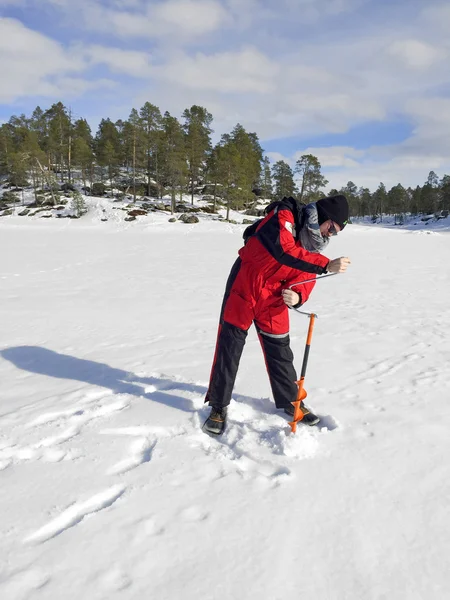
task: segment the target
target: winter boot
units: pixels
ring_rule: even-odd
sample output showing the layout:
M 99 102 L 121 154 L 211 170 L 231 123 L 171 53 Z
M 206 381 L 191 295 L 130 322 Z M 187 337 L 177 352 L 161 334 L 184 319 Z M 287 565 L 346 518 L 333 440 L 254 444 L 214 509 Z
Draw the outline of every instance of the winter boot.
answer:
M 299 423 L 300 422 L 306 425 L 313 426 L 320 422 L 320 418 L 309 410 L 301 400 L 300 407 L 301 414 Z M 291 404 L 284 408 L 284 412 L 290 416 L 294 417 L 294 406 Z
M 211 412 L 208 418 L 205 422 L 202 428 L 203 431 L 214 435 L 218 435 L 222 434 L 225 429 L 226 425 L 227 411 L 227 407 L 219 408 L 212 407 Z

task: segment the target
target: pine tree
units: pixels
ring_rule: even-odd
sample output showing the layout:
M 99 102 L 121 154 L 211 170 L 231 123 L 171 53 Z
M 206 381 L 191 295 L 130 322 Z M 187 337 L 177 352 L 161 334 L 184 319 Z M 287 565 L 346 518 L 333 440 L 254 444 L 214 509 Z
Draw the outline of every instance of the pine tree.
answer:
M 263 166 L 261 180 L 260 184 L 262 199 L 271 199 L 273 194 L 273 187 L 272 176 L 271 172 L 270 161 L 268 157 L 264 157 L 263 162 Z
M 387 195 L 387 202 L 388 212 L 395 215 L 395 224 L 403 224 L 403 219 L 406 212 L 407 200 L 407 194 L 405 189 L 400 183 L 390 189 Z
M 44 163 L 46 158 L 45 152 L 40 147 L 38 141 L 38 134 L 34 131 L 29 131 L 21 149 L 21 153 L 22 161 L 26 169 L 26 173 L 31 175 L 35 200 L 37 204 L 38 199 L 37 191 L 39 183 L 39 176 L 42 175 L 39 166 L 40 163 Z
M 282 160 L 275 163 L 272 169 L 273 177 L 275 188 L 275 194 L 274 192 L 275 199 L 280 200 L 284 197 L 288 197 L 295 196 L 296 192 L 296 189 L 294 181 L 294 174 L 292 168 L 284 161 Z
M 415 215 L 419 214 L 421 205 L 421 196 L 422 190 L 420 186 L 416 186 L 416 188 L 412 191 L 411 204 L 410 209 L 411 207 L 411 212 L 414 216 Z
M 206 173 L 208 180 L 213 186 L 213 211 L 216 212 L 217 208 L 217 194 L 218 184 L 220 184 L 219 154 L 219 145 L 216 145 L 211 152 L 207 160 Z
M 224 195 L 227 205 L 226 219 L 229 220 L 231 207 L 235 205 L 239 195 L 240 161 L 241 157 L 237 146 L 229 134 L 224 134 L 216 149 L 217 161 L 217 169 L 218 179 L 223 187 Z
M 450 210 L 450 175 L 444 175 L 440 182 L 439 189 L 439 201 L 440 209 L 448 211 Z
M 102 119 L 99 126 L 95 141 L 95 152 L 98 164 L 102 167 L 101 174 L 102 182 L 104 178 L 103 172 L 103 168 L 107 168 L 108 176 L 111 185 L 113 185 L 113 181 L 118 171 L 118 167 L 120 163 L 120 140 L 118 131 L 114 123 L 109 119 Z
M 88 146 L 92 149 L 94 142 L 91 129 L 88 123 L 85 118 L 81 118 L 76 120 L 73 126 L 73 135 L 74 139 L 81 139 L 85 141 Z
M 204 108 L 193 104 L 191 108 L 184 111 L 182 116 L 184 120 L 184 129 L 186 136 L 186 146 L 188 163 L 191 195 L 191 201 L 193 205 L 195 186 L 199 184 L 205 169 L 208 156 L 211 149 L 211 141 L 210 137 L 212 132 L 211 126 L 213 118 L 211 114 Z
M 60 102 L 54 104 L 45 112 L 45 116 L 48 126 L 48 149 L 49 163 L 52 167 L 54 171 L 61 174 L 61 180 L 64 181 L 64 170 L 69 164 L 69 156 L 71 140 L 71 122 L 66 107 Z
M 328 184 L 328 180 L 321 174 L 321 164 L 316 156 L 309 154 L 307 155 L 302 155 L 296 163 L 295 173 L 299 174 L 301 178 L 301 181 L 299 193 L 299 200 L 306 204 L 318 200 L 322 194 L 321 194 L 320 190 Z
M 367 214 L 371 214 L 372 202 L 372 195 L 369 188 L 361 187 L 358 192 L 358 201 L 359 205 L 358 208 L 358 216 L 363 217 Z
M 49 148 L 49 133 L 48 120 L 45 112 L 38 106 L 33 112 L 30 121 L 30 130 L 36 133 L 37 137 L 37 142 L 41 150 L 47 153 Z
M 438 209 L 439 201 L 439 181 L 438 177 L 434 171 L 430 171 L 426 182 L 422 188 L 421 193 L 421 212 L 428 214 L 437 213 Z
M 91 188 L 92 187 L 94 156 L 92 149 L 84 137 L 78 137 L 74 139 L 73 148 L 73 164 L 80 169 L 84 187 L 86 190 L 87 184 L 87 178 L 90 177 Z
M 161 170 L 163 183 L 171 191 L 171 209 L 172 215 L 175 211 L 176 195 L 176 189 L 182 189 L 185 183 L 187 175 L 187 167 L 185 143 L 185 138 L 182 126 L 177 119 L 166 112 L 162 121 L 162 138 L 164 151 L 161 157 Z
M 257 137 L 255 133 L 248 133 L 241 124 L 237 124 L 233 129 L 229 137 L 229 143 L 234 145 L 239 157 L 239 168 L 236 177 L 235 183 L 240 192 L 236 196 L 233 208 L 237 209 L 241 209 L 253 203 L 255 199 L 253 190 L 258 187 L 261 174 L 262 150 Z
M 142 141 L 144 150 L 147 179 L 147 194 L 151 196 L 151 182 L 153 178 L 157 186 L 159 186 L 159 172 L 158 155 L 159 141 L 161 130 L 162 118 L 160 109 L 147 101 L 139 111 L 140 123 L 142 130 Z
M 381 182 L 376 190 L 373 195 L 374 206 L 376 213 L 372 216 L 375 220 L 379 214 L 381 223 L 383 216 L 383 212 L 387 204 L 387 194 L 385 185 Z
M 87 207 L 83 197 L 81 193 L 77 190 L 76 189 L 73 193 L 72 205 L 75 213 L 76 217 L 79 218 L 84 214 L 87 212 Z
M 13 151 L 13 146 L 12 127 L 8 124 L 4 124 L 0 126 L 0 175 L 5 176 L 9 176 L 11 171 L 11 155 Z
M 127 174 L 132 170 L 133 160 L 133 127 L 129 121 L 118 120 L 115 125 L 119 135 L 120 153 L 120 161 Z M 129 181 L 127 181 L 127 185 L 129 185 Z
M 345 195 L 348 201 L 349 207 L 349 215 L 357 215 L 359 210 L 359 204 L 358 189 L 355 183 L 350 180 L 338 193 Z

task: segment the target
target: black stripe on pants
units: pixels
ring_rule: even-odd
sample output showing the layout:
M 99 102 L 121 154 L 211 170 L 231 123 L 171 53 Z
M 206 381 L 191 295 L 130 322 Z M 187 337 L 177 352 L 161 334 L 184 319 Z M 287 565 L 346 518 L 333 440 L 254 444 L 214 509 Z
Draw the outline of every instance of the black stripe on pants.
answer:
M 297 382 L 297 375 L 293 363 L 294 358 L 290 345 L 290 340 L 289 335 L 275 338 L 263 333 L 257 328 L 258 334 L 265 358 L 266 364 L 275 404 L 277 408 L 283 408 L 287 406 L 296 399 L 298 390 Z

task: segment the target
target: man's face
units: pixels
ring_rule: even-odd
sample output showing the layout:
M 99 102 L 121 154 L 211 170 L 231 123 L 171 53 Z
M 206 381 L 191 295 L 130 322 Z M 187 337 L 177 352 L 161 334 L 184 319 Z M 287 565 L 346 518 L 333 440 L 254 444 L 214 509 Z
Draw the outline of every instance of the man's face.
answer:
M 340 226 L 336 223 L 330 219 L 321 224 L 320 226 L 320 230 L 322 237 L 327 238 L 328 238 L 334 235 L 337 235 L 341 230 Z

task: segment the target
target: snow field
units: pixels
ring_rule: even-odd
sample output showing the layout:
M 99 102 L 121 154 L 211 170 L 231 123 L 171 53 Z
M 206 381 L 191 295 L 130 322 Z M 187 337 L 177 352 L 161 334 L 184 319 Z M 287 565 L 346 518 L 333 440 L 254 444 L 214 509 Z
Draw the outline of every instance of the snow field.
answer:
M 257 336 L 250 331 L 231 406 L 229 428 L 218 440 L 199 431 L 208 411 L 203 404 L 213 353 L 222 293 L 244 227 L 203 220 L 198 225 L 167 224 L 167 218 L 156 214 L 138 224 L 102 223 L 90 217 L 76 222 L 24 222 L 19 217 L 0 223 L 2 338 L 0 342 L 0 376 L 3 384 L 0 405 L 0 557 L 0 596 L 8 600 L 89 598 L 228 599 L 414 599 L 444 599 L 450 582 L 445 559 L 448 553 L 449 437 L 449 272 L 446 268 L 450 238 L 445 232 L 431 236 L 355 225 L 330 242 L 328 256 L 349 255 L 353 263 L 348 274 L 320 282 L 305 308 L 318 312 L 306 382 L 309 403 L 323 416 L 322 428 L 302 428 L 292 437 L 285 417 L 275 410 Z M 291 314 L 292 346 L 300 369 L 307 327 L 307 317 Z

